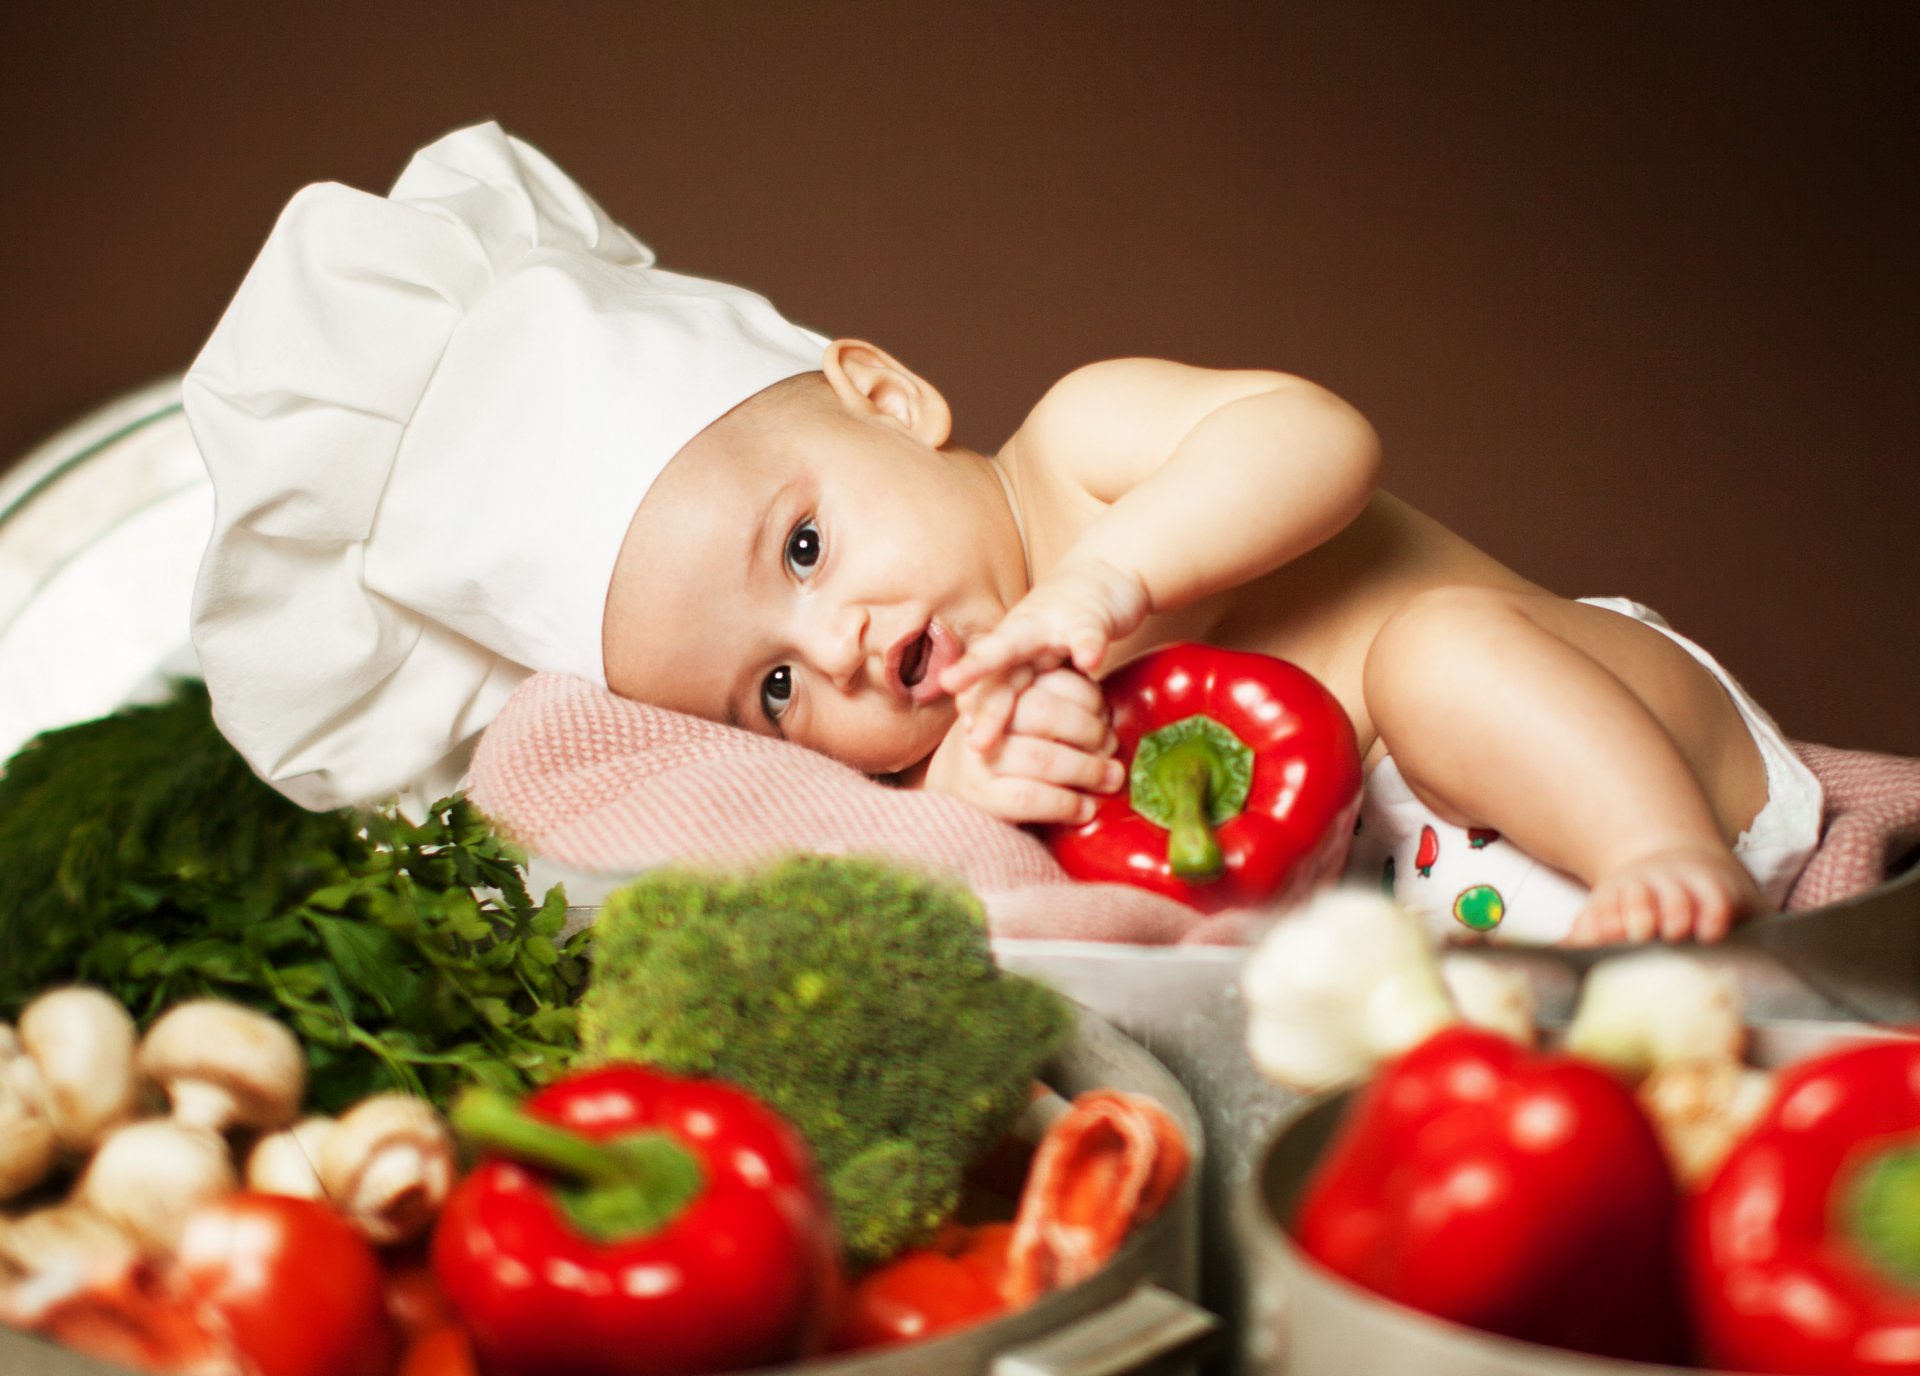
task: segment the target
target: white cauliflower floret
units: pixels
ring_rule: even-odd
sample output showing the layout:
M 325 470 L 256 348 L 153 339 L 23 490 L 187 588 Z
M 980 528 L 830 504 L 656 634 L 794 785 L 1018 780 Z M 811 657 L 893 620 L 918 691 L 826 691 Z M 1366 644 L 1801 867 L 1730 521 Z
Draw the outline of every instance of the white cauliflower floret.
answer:
M 1688 1061 L 1739 1061 L 1746 1042 L 1743 997 L 1735 973 L 1673 950 L 1654 949 L 1603 960 L 1591 969 L 1584 980 L 1578 1007 L 1563 1044 L 1568 1052 L 1601 1062 L 1637 1079 L 1667 1064 Z
M 1367 888 L 1328 889 L 1279 921 L 1250 959 L 1241 979 L 1249 1010 L 1249 1050 L 1256 1064 L 1269 1076 L 1301 1091 L 1315 1091 L 1367 1075 L 1375 1065 L 1412 1047 L 1460 1018 L 1443 985 L 1433 944 L 1419 923 L 1390 899 Z
M 1533 1048 L 1536 1038 L 1537 999 L 1532 985 L 1521 970 L 1498 964 L 1480 955 L 1453 953 L 1440 960 L 1443 983 L 1465 1023 L 1497 1033 L 1524 1047 Z

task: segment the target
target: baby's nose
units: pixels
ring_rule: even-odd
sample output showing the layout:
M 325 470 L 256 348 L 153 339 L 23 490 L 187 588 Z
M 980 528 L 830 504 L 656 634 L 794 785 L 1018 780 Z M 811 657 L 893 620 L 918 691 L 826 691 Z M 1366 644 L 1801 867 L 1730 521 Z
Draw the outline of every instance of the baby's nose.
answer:
M 814 651 L 816 666 L 840 691 L 853 691 L 866 658 L 865 640 L 869 619 L 864 609 L 856 606 L 843 605 L 836 607 L 823 607 L 815 624 Z

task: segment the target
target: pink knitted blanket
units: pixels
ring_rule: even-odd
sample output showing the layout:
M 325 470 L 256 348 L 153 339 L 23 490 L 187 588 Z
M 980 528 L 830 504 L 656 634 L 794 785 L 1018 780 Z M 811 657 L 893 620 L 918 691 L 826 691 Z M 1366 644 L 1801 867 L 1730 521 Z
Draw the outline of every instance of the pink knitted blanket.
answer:
M 995 935 L 1151 944 L 1239 944 L 1258 938 L 1265 916 L 1248 910 L 1207 916 L 1133 887 L 1072 882 L 1035 838 L 949 796 L 889 788 L 809 750 L 730 727 L 630 702 L 578 679 L 544 673 L 527 680 L 489 727 L 475 752 L 468 794 L 507 834 L 549 861 L 592 873 L 635 872 L 669 862 L 748 862 L 794 851 L 875 854 L 950 873 L 982 896 Z M 1793 894 L 1792 907 L 1817 905 L 1877 883 L 1901 838 L 1920 839 L 1920 762 L 1808 746 L 1800 749 L 1841 811 Z

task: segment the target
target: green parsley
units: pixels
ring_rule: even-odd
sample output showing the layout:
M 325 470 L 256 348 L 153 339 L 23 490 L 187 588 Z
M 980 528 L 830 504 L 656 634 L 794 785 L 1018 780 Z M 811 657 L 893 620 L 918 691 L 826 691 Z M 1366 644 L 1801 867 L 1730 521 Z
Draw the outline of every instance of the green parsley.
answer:
M 249 1005 L 281 1018 L 298 1034 L 309 1056 L 312 1105 L 333 1113 L 382 1088 L 422 1093 L 443 1104 L 459 1086 L 474 1081 L 516 1094 L 561 1072 L 577 1046 L 573 1002 L 584 980 L 587 932 L 560 943 L 566 900 L 557 886 L 537 905 L 528 895 L 520 856 L 459 796 L 440 801 L 417 823 L 393 811 L 307 813 L 259 780 L 214 726 L 204 686 L 183 682 L 170 700 L 44 734 L 13 757 L 0 781 L 0 1017 L 11 1017 L 41 989 L 70 981 L 99 985 L 124 1002 L 142 1026 L 183 998 L 213 996 Z

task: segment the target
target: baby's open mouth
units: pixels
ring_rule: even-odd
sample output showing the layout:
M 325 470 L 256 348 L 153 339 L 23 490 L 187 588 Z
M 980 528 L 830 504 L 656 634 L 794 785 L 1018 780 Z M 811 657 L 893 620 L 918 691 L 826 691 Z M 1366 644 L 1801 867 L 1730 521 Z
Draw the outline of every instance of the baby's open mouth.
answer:
M 933 620 L 916 633 L 901 638 L 890 652 L 888 658 L 888 673 L 897 693 L 911 703 L 920 705 L 943 695 L 938 682 L 940 674 L 960 659 L 963 647 L 957 637 L 937 620 Z
M 910 689 L 919 683 L 925 675 L 931 656 L 931 641 L 924 629 L 907 648 L 902 657 L 900 672 L 902 682 Z

